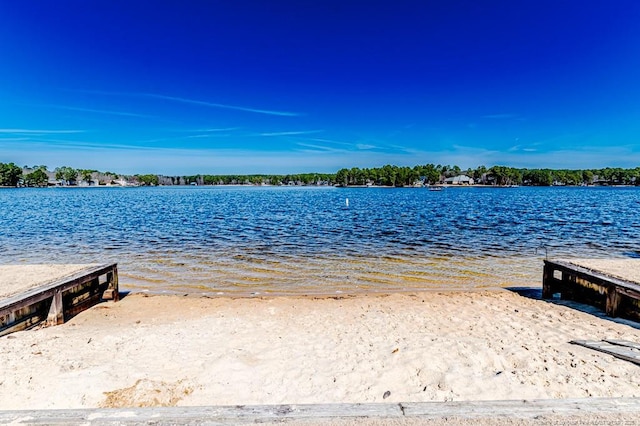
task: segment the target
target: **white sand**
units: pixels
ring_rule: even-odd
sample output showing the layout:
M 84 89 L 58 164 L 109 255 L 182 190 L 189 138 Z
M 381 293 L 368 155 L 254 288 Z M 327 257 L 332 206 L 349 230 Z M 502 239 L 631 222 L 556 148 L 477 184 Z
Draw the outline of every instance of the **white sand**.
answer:
M 640 366 L 569 343 L 573 339 L 622 339 L 640 342 L 640 329 L 544 301 L 529 299 L 507 291 L 481 292 L 437 292 L 331 298 L 275 297 L 271 298 L 208 298 L 130 295 L 119 302 L 98 305 L 60 326 L 16 333 L 0 338 L 0 409 L 26 409 L 182 405 L 291 404 L 312 403 L 480 400 L 603 397 L 640 397 Z

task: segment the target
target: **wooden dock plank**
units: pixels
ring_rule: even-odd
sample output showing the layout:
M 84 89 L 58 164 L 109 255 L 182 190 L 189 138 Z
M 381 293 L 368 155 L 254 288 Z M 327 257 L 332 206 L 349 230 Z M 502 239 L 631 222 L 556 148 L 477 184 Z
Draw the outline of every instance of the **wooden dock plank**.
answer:
M 592 398 L 584 399 L 578 398 L 576 399 L 529 400 L 476 401 L 457 401 L 441 403 L 432 402 L 401 403 L 405 416 L 414 416 L 427 419 L 433 419 L 451 417 L 470 419 L 476 419 L 496 417 L 505 418 L 528 418 L 532 419 L 547 415 L 569 416 L 576 415 L 583 415 L 587 413 L 618 413 L 627 412 L 637 414 L 640 410 L 640 398 Z
M 8 298 L 15 295 L 24 293 L 29 290 L 36 287 L 40 287 L 55 281 L 80 273 L 84 270 L 92 268 L 101 264 L 92 263 L 90 264 L 18 264 L 0 265 L 0 300 Z
M 607 260 L 596 259 L 591 263 L 587 259 L 569 260 L 556 259 L 544 261 L 543 280 L 543 298 L 552 299 L 557 293 L 565 300 L 573 300 L 594 305 L 604 310 L 608 316 L 613 317 L 621 316 L 640 321 L 640 282 L 632 280 L 640 279 L 640 260 L 635 259 L 623 262 L 619 259 L 610 261 L 612 266 L 607 267 Z M 630 270 L 625 274 L 625 267 Z
M 596 258 L 575 258 L 571 259 L 563 259 L 568 263 L 579 266 L 592 271 L 596 271 L 610 277 L 615 277 L 624 281 L 634 283 L 640 283 L 640 259 L 628 258 L 615 258 L 598 259 Z
M 606 342 L 616 345 L 628 347 L 640 350 L 640 343 L 633 342 L 625 340 L 624 340 L 605 339 L 605 343 Z
M 640 365 L 640 351 L 635 350 L 627 346 L 622 346 L 617 344 L 613 344 L 606 341 L 578 340 L 575 340 L 570 342 L 570 343 L 582 346 L 591 349 L 605 353 L 624 360 Z
M 621 287 L 631 290 L 640 294 L 640 282 L 632 281 L 631 280 L 609 274 L 604 270 L 599 270 L 587 267 L 586 260 L 577 261 L 561 260 L 545 260 L 545 263 L 556 265 L 583 275 L 588 276 L 598 282 L 603 283 L 611 283 Z M 640 268 L 640 262 L 635 262 L 634 267 Z M 600 261 L 598 264 L 602 264 Z
M 0 300 L 0 310 L 19 304 L 24 300 L 28 298 L 34 301 L 38 301 L 51 296 L 55 293 L 56 289 L 62 288 L 64 290 L 77 285 L 84 280 L 91 280 L 105 274 L 116 266 L 116 264 L 111 264 L 107 265 L 94 265 L 77 271 L 71 275 L 56 279 L 40 286 L 29 288 L 28 290 Z
M 16 294 L 12 291 L 11 296 L 0 299 L 0 336 L 13 332 L 27 329 L 44 321 L 46 325 L 56 325 L 62 323 L 83 310 L 99 302 L 105 298 L 114 301 L 118 300 L 117 263 L 101 265 L 91 265 L 78 269 L 75 264 L 75 272 L 70 274 L 47 281 L 42 285 L 33 287 L 33 282 L 27 282 L 27 289 L 21 293 Z M 34 266 L 20 265 L 27 269 Z M 11 289 L 19 287 L 14 284 Z
M 613 415 L 617 419 L 636 419 L 640 409 L 640 398 L 589 398 L 584 399 L 528 400 L 392 403 L 284 405 L 240 406 L 165 407 L 145 408 L 0 411 L 0 424 L 91 424 L 95 425 L 110 424 L 128 425 L 139 424 L 173 425 L 202 424 L 231 425 L 252 423 L 321 424 L 331 420 L 375 419 L 401 425 L 404 420 L 462 419 L 466 420 L 495 419 L 532 420 L 544 417 L 560 420 L 564 418 L 590 420 L 592 415 Z

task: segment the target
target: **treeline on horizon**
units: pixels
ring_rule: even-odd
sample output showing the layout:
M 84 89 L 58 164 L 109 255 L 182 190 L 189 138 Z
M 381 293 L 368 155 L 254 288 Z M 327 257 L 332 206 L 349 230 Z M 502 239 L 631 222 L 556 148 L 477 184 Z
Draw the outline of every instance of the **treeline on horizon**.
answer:
M 499 166 L 470 168 L 463 170 L 457 166 L 428 164 L 411 167 L 405 166 L 386 165 L 378 168 L 342 168 L 334 174 L 320 173 L 310 173 L 279 175 L 275 174 L 258 174 L 244 175 L 240 174 L 214 175 L 205 174 L 178 176 L 146 174 L 125 175 L 86 169 L 76 169 L 66 166 L 58 167 L 50 172 L 45 165 L 20 167 L 12 163 L 0 163 L 0 186 L 14 187 L 18 186 L 35 187 L 47 186 L 52 180 L 63 185 L 73 186 L 82 183 L 89 185 L 116 185 L 124 183 L 138 185 L 153 186 L 190 185 L 297 185 L 380 186 L 397 187 L 441 184 L 448 178 L 465 175 L 473 179 L 475 184 L 502 186 L 515 185 L 547 186 L 558 185 L 640 185 L 640 167 L 629 169 L 607 167 L 602 169 L 533 169 Z
M 341 169 L 336 174 L 335 181 L 337 185 L 350 186 L 367 185 L 390 186 L 411 186 L 417 183 L 428 185 L 438 184 L 442 183 L 448 178 L 464 175 L 473 179 L 475 184 L 503 186 L 516 185 L 546 186 L 559 185 L 640 185 L 640 167 L 629 169 L 607 167 L 600 169 L 551 169 L 547 168 L 539 169 L 517 168 L 505 166 L 493 166 L 489 168 L 481 166 L 464 170 L 457 166 L 428 164 L 412 167 L 402 167 L 386 165 L 380 168 L 361 168 Z

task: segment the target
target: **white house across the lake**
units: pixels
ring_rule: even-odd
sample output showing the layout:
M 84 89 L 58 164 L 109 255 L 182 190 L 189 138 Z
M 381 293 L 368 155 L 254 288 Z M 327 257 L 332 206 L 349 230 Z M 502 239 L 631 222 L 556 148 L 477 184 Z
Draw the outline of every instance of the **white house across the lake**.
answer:
M 446 178 L 444 181 L 445 184 L 454 185 L 472 185 L 474 184 L 474 180 L 470 177 L 465 175 L 458 175 L 458 176 Z

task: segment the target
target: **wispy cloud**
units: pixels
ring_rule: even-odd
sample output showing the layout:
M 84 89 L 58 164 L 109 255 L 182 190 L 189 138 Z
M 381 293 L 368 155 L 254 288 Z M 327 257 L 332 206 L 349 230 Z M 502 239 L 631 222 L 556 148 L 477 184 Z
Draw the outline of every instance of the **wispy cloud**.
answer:
M 46 164 L 53 167 L 65 164 L 75 167 L 90 168 L 101 170 L 111 169 L 119 173 L 195 174 L 200 173 L 257 173 L 334 172 L 344 167 L 380 167 L 386 164 L 392 164 L 412 166 L 416 164 L 455 164 L 464 169 L 484 164 L 489 167 L 496 164 L 505 164 L 516 167 L 587 168 L 597 168 L 606 166 L 635 167 L 640 161 L 640 154 L 635 146 L 613 148 L 609 146 L 577 151 L 569 150 L 541 151 L 527 154 L 484 149 L 471 146 L 451 144 L 445 149 L 428 150 L 411 153 L 395 153 L 331 148 L 326 146 L 307 144 L 308 149 L 263 151 L 255 151 L 247 149 L 193 149 L 185 147 L 158 147 L 109 145 L 117 149 L 105 149 L 106 144 L 87 142 L 61 141 L 57 143 L 33 142 L 30 149 L 25 149 L 24 142 L 0 143 L 0 158 L 10 158 L 15 164 Z M 78 149 L 79 144 L 86 144 L 89 149 Z
M 322 142 L 339 145 L 348 146 L 353 146 L 353 143 L 341 141 L 339 141 L 323 138 L 310 138 L 307 140 L 310 140 L 318 142 Z
M 515 118 L 519 117 L 515 114 L 509 113 L 503 113 L 499 114 L 491 114 L 482 116 L 482 118 L 493 119 L 508 119 Z
M 34 138 L 26 138 L 22 141 L 19 141 L 21 146 L 28 144 L 32 147 L 35 146 L 40 146 L 44 149 L 54 148 L 59 149 L 71 149 L 94 150 L 103 150 L 103 151 L 116 149 L 125 150 L 159 150 L 159 147 L 130 144 L 116 144 L 103 142 L 85 141 L 78 141 L 62 139 L 44 138 L 36 137 Z
M 54 130 L 32 129 L 27 129 L 5 128 L 0 128 L 0 134 L 7 134 L 30 135 L 35 135 L 58 134 L 71 134 L 84 133 L 84 130 Z
M 149 115 L 129 112 L 109 110 L 104 110 L 88 108 L 59 105 L 34 105 L 38 107 L 51 108 L 72 111 L 85 112 L 101 114 L 120 116 L 128 117 L 149 118 L 157 118 L 157 117 Z
M 311 143 L 298 143 L 299 146 L 311 147 L 317 149 L 333 152 L 350 152 L 365 151 L 380 150 L 385 149 L 378 144 L 375 145 L 371 143 L 363 142 L 346 142 L 320 138 L 307 138 L 306 140 L 313 142 L 320 142 L 324 145 L 319 145 Z
M 318 151 L 337 153 L 344 153 L 355 152 L 359 150 L 368 150 L 376 147 L 372 145 L 334 140 L 325 138 L 301 138 L 302 140 L 310 142 L 298 142 L 297 145 L 303 147 L 312 149 Z
M 422 150 L 415 148 L 408 147 L 403 145 L 391 144 L 387 147 L 396 152 L 400 154 L 417 154 L 423 152 Z
M 228 133 L 204 133 L 206 134 L 201 134 L 185 136 L 184 139 L 203 138 L 214 138 L 227 137 L 232 136 Z M 178 139 L 182 139 L 180 138 L 175 138 Z
M 299 142 L 295 145 L 306 148 L 299 151 L 308 152 L 327 152 L 336 153 L 340 152 L 344 153 L 349 151 L 348 150 L 330 147 L 328 146 L 314 144 Z
M 263 114 L 279 116 L 290 116 L 290 117 L 303 115 L 299 113 L 282 111 L 268 110 L 249 107 L 245 107 L 225 104 L 215 103 L 203 101 L 184 98 L 163 95 L 146 93 L 139 95 L 147 97 L 172 101 L 196 105 L 242 111 Z
M 0 141 L 5 142 L 10 142 L 27 141 L 31 139 L 27 137 L 11 137 L 7 138 L 3 137 L 0 137 Z
M 524 146 L 526 145 L 516 145 L 511 147 L 507 149 L 507 152 L 536 152 L 539 150 L 533 146 L 539 145 L 534 143 L 535 144 Z
M 210 132 L 224 132 L 238 130 L 241 128 L 237 127 L 228 127 L 226 128 L 211 128 L 201 129 L 183 130 L 181 131 L 190 132 L 195 132 L 199 133 Z
M 324 131 L 322 130 L 312 130 L 308 131 L 288 131 L 276 132 L 264 133 L 260 133 L 259 136 L 289 136 L 300 135 L 311 134 L 320 133 Z
M 369 144 L 365 144 L 359 143 L 360 144 L 356 144 L 356 147 L 361 150 L 368 150 L 374 149 L 378 148 L 374 145 Z
M 147 98 L 158 99 L 182 103 L 210 107 L 242 111 L 268 115 L 294 117 L 305 115 L 300 113 L 294 112 L 271 110 L 233 105 L 211 102 L 193 99 L 150 93 L 138 93 L 114 92 L 95 90 L 84 90 L 80 92 L 114 96 L 140 97 Z
M 233 132 L 242 129 L 239 127 L 228 127 L 224 128 L 211 128 L 189 129 L 168 129 L 160 130 L 165 134 L 169 134 L 178 135 L 180 136 L 175 136 L 140 140 L 137 142 L 151 142 L 172 141 L 176 141 L 197 138 L 208 138 L 242 136 L 241 134 Z

